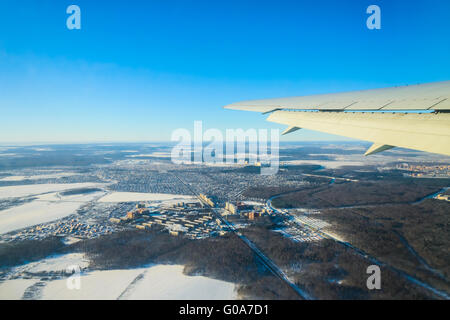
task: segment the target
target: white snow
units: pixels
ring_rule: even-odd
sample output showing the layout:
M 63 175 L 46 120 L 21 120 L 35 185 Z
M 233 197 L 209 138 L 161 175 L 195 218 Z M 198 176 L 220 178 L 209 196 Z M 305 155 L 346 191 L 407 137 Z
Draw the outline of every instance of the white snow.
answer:
M 10 157 L 15 156 L 19 156 L 17 154 L 13 153 L 0 153 L 0 156 Z
M 171 156 L 171 154 L 170 153 L 162 152 L 154 152 L 150 154 L 143 154 L 127 155 L 127 157 L 132 157 L 130 158 L 139 157 L 145 157 L 154 158 L 152 157 L 161 158 L 170 158 Z
M 143 270 L 141 269 L 131 269 L 127 270 L 117 270 L 95 271 L 87 273 L 81 273 L 80 278 L 80 289 L 69 289 L 67 285 L 67 279 L 56 280 L 49 282 L 43 290 L 43 294 L 42 299 L 47 300 L 95 300 L 99 299 L 106 300 L 112 300 L 117 299 L 128 286 Z
M 39 281 L 39 279 L 14 279 L 12 280 L 8 280 L 0 284 L 0 300 L 20 300 L 22 297 L 26 289 Z
M 50 193 L 36 196 L 37 199 L 27 203 L 0 211 L 0 234 L 7 233 L 16 230 L 47 222 L 54 221 L 72 214 L 76 212 L 80 207 L 88 202 L 104 195 L 104 192 L 92 192 L 94 193 L 65 196 L 62 196 L 57 193 Z
M 0 179 L 0 181 L 19 181 L 28 180 L 49 179 L 54 179 L 71 176 L 78 175 L 78 173 L 70 172 L 65 172 L 67 173 L 62 173 L 44 174 L 40 175 L 16 176 L 8 176 Z
M 143 268 L 130 269 L 80 272 L 80 289 L 68 289 L 67 282 L 76 283 L 67 277 L 55 280 L 46 280 L 40 298 L 46 300 L 74 300 L 85 299 L 89 300 L 98 299 L 106 300 L 119 299 L 143 299 L 148 300 L 157 299 L 166 300 L 209 299 L 213 300 L 220 299 L 227 300 L 238 299 L 234 284 L 201 276 L 188 276 L 183 274 L 184 267 L 180 265 L 157 265 Z M 15 275 L 25 271 L 34 272 L 66 270 L 69 265 L 78 265 L 82 268 L 87 265 L 84 255 L 76 253 L 47 258 L 40 261 L 27 264 L 13 269 L 12 271 Z M 19 279 L 7 280 L 0 284 L 0 299 L 21 299 L 27 288 L 37 283 L 40 279 Z
M 119 270 L 95 271 L 81 274 L 80 289 L 75 289 L 69 290 L 66 283 L 67 279 L 56 280 L 49 282 L 43 290 L 43 299 L 51 300 L 54 299 L 103 299 L 107 300 L 114 299 L 142 299 L 149 300 L 153 299 L 172 300 L 199 299 L 236 299 L 235 286 L 233 283 L 229 283 L 200 276 L 187 276 L 183 274 L 183 266 L 177 265 L 159 265 L 146 268 Z M 142 278 L 137 280 L 132 285 L 132 283 L 140 274 Z
M 234 284 L 201 276 L 188 276 L 183 274 L 183 266 L 179 265 L 159 265 L 149 268 L 141 281 L 137 282 L 130 294 L 124 296 L 124 298 L 131 299 L 140 299 L 151 300 L 155 299 L 166 300 L 185 300 L 189 299 L 196 300 L 229 300 L 237 298 Z
M 258 206 L 265 205 L 265 203 L 264 202 L 250 201 L 241 201 L 243 204 L 248 205 Z
M 287 165 L 320 165 L 325 167 L 334 169 L 339 168 L 345 166 L 363 166 L 368 164 L 361 161 L 350 161 L 328 160 L 290 160 L 288 161 L 284 161 L 280 163 L 280 166 Z
M 87 183 L 79 183 L 57 184 L 38 184 L 26 185 L 12 186 L 0 187 L 0 199 L 9 198 L 23 197 L 37 195 L 45 193 L 62 191 L 66 190 L 82 188 L 101 187 L 105 184 L 99 183 L 85 182 Z
M 157 201 L 178 200 L 182 201 L 185 200 L 192 200 L 196 197 L 185 195 L 170 194 L 154 193 L 147 193 L 125 192 L 113 192 L 97 200 L 100 202 L 127 202 L 150 201 Z
M 45 272 L 66 271 L 68 267 L 76 265 L 81 269 L 88 267 L 89 262 L 83 253 L 69 253 L 71 254 L 66 254 L 49 257 L 36 262 L 32 262 L 13 268 L 11 272 L 14 273 L 30 272 L 33 273 Z

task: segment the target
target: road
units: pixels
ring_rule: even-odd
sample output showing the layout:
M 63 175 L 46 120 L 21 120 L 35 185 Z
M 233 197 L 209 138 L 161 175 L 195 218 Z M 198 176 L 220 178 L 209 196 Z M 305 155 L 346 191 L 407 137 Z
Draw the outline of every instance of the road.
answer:
M 244 235 L 235 228 L 233 224 L 229 222 L 225 219 L 217 212 L 215 208 L 212 208 L 215 216 L 228 226 L 228 228 L 234 232 L 254 253 L 258 256 L 263 264 L 276 276 L 285 282 L 301 297 L 306 300 L 312 300 L 313 297 L 293 283 L 285 273 L 270 259 L 262 252 L 258 249 L 256 245 L 252 242 Z
M 302 175 L 312 177 L 316 177 L 330 179 L 334 181 L 334 180 L 338 180 L 352 182 L 357 182 L 360 180 L 354 179 L 346 178 L 330 176 L 320 175 L 312 174 L 302 173 Z
M 408 281 L 412 283 L 428 290 L 432 292 L 436 295 L 444 299 L 450 299 L 450 295 L 443 291 L 435 288 L 429 284 L 419 280 L 418 279 L 399 269 L 390 265 L 385 262 L 381 261 L 365 252 L 364 250 L 358 248 L 347 242 L 342 241 L 329 234 L 322 230 L 319 230 L 313 226 L 307 223 L 298 221 L 301 223 L 310 228 L 320 235 L 321 237 L 333 240 L 339 244 L 351 249 L 356 253 L 369 261 L 374 264 L 385 267 L 396 273 L 401 276 Z M 277 209 L 271 206 L 271 200 L 275 197 L 273 197 L 266 201 L 266 206 L 270 209 L 277 213 L 282 213 Z
M 284 282 L 299 295 L 302 299 L 309 300 L 315 299 L 309 294 L 300 288 L 293 282 L 289 278 L 286 274 L 251 241 L 244 235 L 236 229 L 234 225 L 227 220 L 219 213 L 217 208 L 211 207 L 200 198 L 198 193 L 188 184 L 184 182 L 181 178 L 174 174 L 176 178 L 188 188 L 199 200 L 203 204 L 211 209 L 216 219 L 218 219 L 223 223 L 237 236 L 250 248 L 259 259 L 264 266 L 275 276 Z

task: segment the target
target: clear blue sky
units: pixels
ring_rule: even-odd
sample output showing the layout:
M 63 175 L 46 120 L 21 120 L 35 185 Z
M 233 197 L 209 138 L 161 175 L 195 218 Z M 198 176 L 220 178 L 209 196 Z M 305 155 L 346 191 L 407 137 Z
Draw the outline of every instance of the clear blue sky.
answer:
M 240 100 L 334 92 L 450 79 L 450 1 L 363 0 L 315 1 L 233 1 L 103 1 L 99 0 L 33 1 L 1 0 L 0 5 L 0 142 L 147 141 L 168 141 L 174 128 L 192 129 L 194 120 L 203 120 L 205 128 L 282 128 L 264 120 L 265 116 L 254 113 L 225 110 L 221 106 Z M 382 30 L 366 29 L 366 9 L 371 3 L 381 6 Z M 76 3 L 81 9 L 82 30 L 67 30 L 66 25 L 66 7 Z M 329 135 L 298 131 L 287 137 L 291 140 L 314 139 L 337 139 Z

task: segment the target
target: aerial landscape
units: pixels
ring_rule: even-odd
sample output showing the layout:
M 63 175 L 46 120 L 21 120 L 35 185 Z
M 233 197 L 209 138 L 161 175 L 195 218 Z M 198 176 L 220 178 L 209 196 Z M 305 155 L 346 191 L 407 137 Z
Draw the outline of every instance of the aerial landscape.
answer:
M 391 310 L 373 305 L 396 299 L 403 317 L 406 309 L 413 313 L 427 303 L 443 306 L 450 300 L 450 58 L 450 2 L 446 0 L 315 0 L 194 0 L 102 1 L 0 0 L 0 117 L 0 303 L 5 311 L 61 315 L 72 312 L 81 318 L 93 308 L 104 318 L 111 311 L 162 314 L 164 318 L 222 318 L 255 316 L 279 319 L 283 311 L 303 317 L 309 307 L 316 317 L 330 311 L 330 317 L 356 315 L 359 319 L 372 310 L 388 314 Z M 363 314 L 354 308 L 353 301 L 363 305 Z
M 449 233 L 448 227 L 450 167 L 447 157 L 400 149 L 365 158 L 362 153 L 367 144 L 356 142 L 316 143 L 285 143 L 280 145 L 280 168 L 277 175 L 262 176 L 256 164 L 211 165 L 205 164 L 173 164 L 169 157 L 171 144 L 103 144 L 26 146 L 2 147 L 0 153 L 0 299 L 449 299 Z M 381 266 L 384 284 L 381 290 L 369 291 L 366 287 L 366 267 L 375 263 Z M 80 268 L 81 290 L 68 290 L 65 284 L 72 274 L 67 268 L 74 265 Z

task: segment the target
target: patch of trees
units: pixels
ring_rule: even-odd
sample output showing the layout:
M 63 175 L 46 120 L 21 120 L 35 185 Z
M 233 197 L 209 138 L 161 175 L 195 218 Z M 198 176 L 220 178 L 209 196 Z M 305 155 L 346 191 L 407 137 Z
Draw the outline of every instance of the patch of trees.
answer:
M 386 207 L 376 207 L 361 209 L 357 211 L 375 220 L 380 221 L 387 230 L 392 229 L 396 230 L 421 257 L 430 265 L 434 268 L 440 271 L 448 278 L 450 277 L 450 267 L 448 262 L 450 261 L 450 223 L 449 217 L 450 207 L 450 203 L 432 199 L 428 199 L 420 203 L 413 205 L 403 204 Z M 340 214 L 345 216 L 345 211 Z
M 273 200 L 273 206 L 280 208 L 293 208 L 297 207 L 320 208 L 328 208 L 344 206 L 367 205 L 374 205 L 396 203 L 407 203 L 417 201 L 428 195 L 432 194 L 442 188 L 442 181 L 430 181 L 413 179 L 405 179 L 398 181 L 363 181 L 329 185 L 330 186 L 302 190 L 284 195 Z
M 29 240 L 8 242 L 0 244 L 0 267 L 10 267 L 42 259 L 53 254 L 61 253 L 64 251 L 65 245 L 59 237 L 50 237 L 42 240 Z
M 332 209 L 323 211 L 319 218 L 331 223 L 332 231 L 357 247 L 397 268 L 405 271 L 443 290 L 450 290 L 448 283 L 428 270 L 423 261 L 448 279 L 450 275 L 450 267 L 448 263 L 450 259 L 450 223 L 448 214 L 450 210 L 450 203 L 432 199 L 428 199 L 420 203 L 414 204 L 400 204 L 348 209 Z
M 369 291 L 366 286 L 367 274 L 367 267 L 373 263 L 349 249 L 331 240 L 322 240 L 317 242 L 303 243 L 296 243 L 278 233 L 271 231 L 269 226 L 265 227 L 247 228 L 244 232 L 260 249 L 278 265 L 289 274 L 290 278 L 294 280 L 296 284 L 314 297 L 320 299 L 423 299 L 430 298 L 430 293 L 418 287 L 411 284 L 397 274 L 387 268 L 381 267 L 382 277 L 382 290 Z
M 244 191 L 242 195 L 249 198 L 268 199 L 273 196 L 276 195 L 288 192 L 299 190 L 299 188 L 298 187 L 286 186 L 257 186 L 255 187 L 251 187 Z
M 296 298 L 290 290 L 285 288 L 286 284 L 272 275 L 245 244 L 233 234 L 229 234 L 223 237 L 193 240 L 182 237 L 175 237 L 155 229 L 146 231 L 134 230 L 120 232 L 76 243 L 74 249 L 85 252 L 91 261 L 91 267 L 99 269 L 114 269 L 140 267 L 147 264 L 181 264 L 185 266 L 184 273 L 191 275 L 202 275 L 239 284 L 241 293 L 253 297 L 268 299 L 272 298 L 285 299 Z
M 67 196 L 74 195 L 88 194 L 100 191 L 102 191 L 102 189 L 96 188 L 81 188 L 79 189 L 75 189 L 61 192 L 61 195 Z

